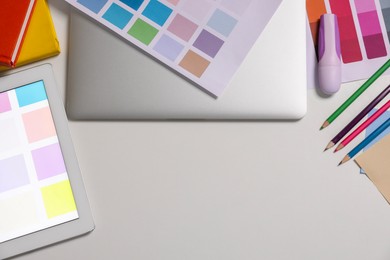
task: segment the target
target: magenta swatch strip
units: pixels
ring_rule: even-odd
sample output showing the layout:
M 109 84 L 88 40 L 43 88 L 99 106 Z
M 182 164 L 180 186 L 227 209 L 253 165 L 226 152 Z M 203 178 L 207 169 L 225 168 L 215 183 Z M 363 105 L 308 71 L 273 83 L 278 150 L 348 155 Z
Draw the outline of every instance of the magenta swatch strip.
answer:
M 378 13 L 376 9 L 375 2 L 374 0 L 355 0 L 355 4 L 358 15 L 359 24 L 361 29 L 362 36 L 368 59 L 372 59 L 386 56 L 387 54 L 386 48 L 380 24 L 379 19 Z

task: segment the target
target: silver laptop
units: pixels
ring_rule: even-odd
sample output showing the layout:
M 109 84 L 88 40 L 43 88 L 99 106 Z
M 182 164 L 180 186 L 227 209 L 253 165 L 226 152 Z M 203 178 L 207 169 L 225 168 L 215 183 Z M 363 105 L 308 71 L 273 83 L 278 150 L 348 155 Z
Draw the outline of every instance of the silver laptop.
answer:
M 68 115 L 71 119 L 86 120 L 169 120 L 182 119 L 241 120 L 268 119 L 297 119 L 303 117 L 306 111 L 306 30 L 305 0 L 292 1 L 284 0 L 255 44 L 224 93 L 217 99 L 211 96 L 192 83 L 115 35 L 78 11 L 72 10 L 71 16 L 66 106 Z M 146 69 L 153 72 L 153 78 L 145 73 Z

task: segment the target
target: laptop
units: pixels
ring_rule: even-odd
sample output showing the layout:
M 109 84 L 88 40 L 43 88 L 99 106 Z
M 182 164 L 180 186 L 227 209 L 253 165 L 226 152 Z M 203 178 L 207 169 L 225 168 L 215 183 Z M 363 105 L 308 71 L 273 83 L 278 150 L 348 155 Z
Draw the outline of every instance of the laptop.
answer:
M 66 107 L 69 118 L 76 120 L 247 120 L 270 119 L 300 119 L 306 112 L 307 89 L 306 76 L 306 25 L 305 0 L 293 1 L 284 0 L 254 45 L 223 94 L 216 98 L 203 91 L 190 81 L 141 51 L 77 10 L 72 9 L 71 14 Z M 144 72 L 153 71 L 152 78 Z

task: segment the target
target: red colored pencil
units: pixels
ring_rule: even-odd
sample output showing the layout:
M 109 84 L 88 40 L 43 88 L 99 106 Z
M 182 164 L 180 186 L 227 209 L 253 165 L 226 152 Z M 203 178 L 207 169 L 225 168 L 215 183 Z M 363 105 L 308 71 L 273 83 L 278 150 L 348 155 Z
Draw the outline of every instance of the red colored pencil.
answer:
M 390 100 L 389 100 L 378 110 L 371 116 L 365 121 L 355 130 L 349 135 L 339 144 L 335 150 L 335 152 L 339 151 L 340 150 L 346 146 L 348 144 L 358 135 L 371 124 L 380 116 L 386 111 L 390 108 Z

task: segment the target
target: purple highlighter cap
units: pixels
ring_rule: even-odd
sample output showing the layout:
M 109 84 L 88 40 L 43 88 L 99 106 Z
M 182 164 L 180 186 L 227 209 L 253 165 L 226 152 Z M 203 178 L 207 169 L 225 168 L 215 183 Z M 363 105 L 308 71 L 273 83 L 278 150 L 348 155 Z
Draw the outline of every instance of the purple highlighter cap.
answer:
M 333 14 L 325 14 L 320 17 L 320 19 L 319 38 L 318 39 L 318 57 L 319 61 L 323 56 L 325 51 L 326 46 L 325 45 L 326 34 L 330 33 L 334 33 L 335 35 L 335 44 L 337 56 L 341 59 L 340 35 L 337 16 Z M 335 28 L 328 30 L 325 29 L 325 23 L 326 23 L 325 19 L 334 19 L 334 22 Z

